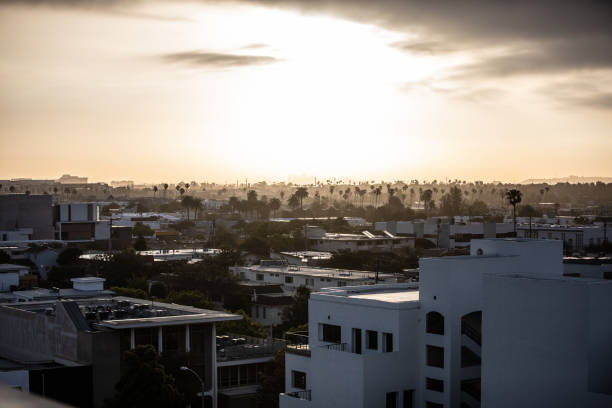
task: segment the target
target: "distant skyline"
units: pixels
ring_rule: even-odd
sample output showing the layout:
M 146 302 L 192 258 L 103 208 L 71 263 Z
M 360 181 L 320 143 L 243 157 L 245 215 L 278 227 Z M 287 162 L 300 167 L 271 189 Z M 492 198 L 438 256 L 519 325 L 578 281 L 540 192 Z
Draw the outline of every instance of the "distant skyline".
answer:
M 612 177 L 612 3 L 606 1 L 498 1 L 325 1 L 321 0 L 173 1 L 0 0 L 0 178 L 55 178 L 68 173 L 102 181 L 130 179 L 139 182 L 215 181 L 286 181 L 289 175 L 358 180 L 457 179 L 512 182 L 569 176 Z

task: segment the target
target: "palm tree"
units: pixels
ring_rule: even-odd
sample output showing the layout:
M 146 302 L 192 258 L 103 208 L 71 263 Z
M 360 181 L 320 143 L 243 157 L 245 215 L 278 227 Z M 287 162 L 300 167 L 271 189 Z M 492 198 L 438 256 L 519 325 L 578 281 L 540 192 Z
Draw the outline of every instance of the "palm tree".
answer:
M 281 201 L 277 198 L 271 198 L 268 205 L 273 212 L 274 216 L 276 215 L 276 211 L 280 209 L 281 205 Z
M 380 196 L 382 192 L 382 188 L 381 186 L 377 186 L 377 187 L 373 189 L 372 193 L 375 197 L 375 209 L 377 206 L 378 197 Z
M 302 211 L 303 207 L 303 199 L 307 198 L 308 196 L 308 190 L 304 187 L 299 187 L 294 194 L 299 199 L 300 203 L 300 208 Z
M 513 206 L 513 210 L 514 230 L 514 234 L 516 237 L 516 208 L 518 204 L 522 201 L 522 192 L 516 189 L 512 189 L 506 192 L 506 198 L 509 204 Z
M 161 186 L 163 186 L 164 192 L 164 198 L 166 198 L 167 194 L 167 189 L 168 191 L 169 185 L 166 183 L 165 183 Z
M 153 186 L 153 190 L 154 196 L 155 197 L 158 190 L 158 187 L 157 186 Z
M 427 189 L 422 192 L 420 198 L 424 203 L 425 217 L 427 220 L 429 204 L 431 202 L 432 198 L 432 194 L 433 194 L 431 189 Z

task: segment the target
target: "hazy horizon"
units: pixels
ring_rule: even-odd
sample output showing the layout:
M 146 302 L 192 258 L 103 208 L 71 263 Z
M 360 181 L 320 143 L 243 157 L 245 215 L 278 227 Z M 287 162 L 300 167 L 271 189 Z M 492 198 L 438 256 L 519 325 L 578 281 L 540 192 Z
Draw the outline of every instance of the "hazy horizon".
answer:
M 612 38 L 611 3 L 558 1 L 481 2 L 337 1 L 301 0 L 256 1 L 88 1 L 0 0 L 0 133 L 2 142 L 0 172 L 4 178 L 56 178 L 67 172 L 102 181 L 130 179 L 140 182 L 208 181 L 222 183 L 269 181 L 286 181 L 289 174 L 356 180 L 464 179 L 516 183 L 527 179 L 565 177 L 573 174 L 595 177 L 612 177 Z

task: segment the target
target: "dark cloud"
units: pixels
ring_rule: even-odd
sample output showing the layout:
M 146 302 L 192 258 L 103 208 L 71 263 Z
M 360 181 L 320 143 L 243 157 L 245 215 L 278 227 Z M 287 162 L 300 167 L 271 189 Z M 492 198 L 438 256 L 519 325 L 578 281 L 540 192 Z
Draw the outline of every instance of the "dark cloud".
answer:
M 250 43 L 252 44 L 248 44 L 240 48 L 243 50 L 247 50 L 258 49 L 269 47 L 268 46 L 267 44 L 259 43 Z
M 390 45 L 396 48 L 413 54 L 426 55 L 433 55 L 450 53 L 459 50 L 452 47 L 450 43 L 441 41 L 423 41 L 409 40 L 407 41 L 402 41 L 393 43 Z
M 184 52 L 167 54 L 162 56 L 162 60 L 166 62 L 171 62 L 184 63 L 207 67 L 228 68 L 269 64 L 277 62 L 280 60 L 270 56 L 245 55 L 196 51 L 188 51 Z
M 587 79 L 571 81 L 571 82 L 554 83 L 540 88 L 537 92 L 562 106 L 572 106 L 570 107 L 580 106 L 605 110 L 612 110 L 612 83 L 600 77 L 592 77 Z

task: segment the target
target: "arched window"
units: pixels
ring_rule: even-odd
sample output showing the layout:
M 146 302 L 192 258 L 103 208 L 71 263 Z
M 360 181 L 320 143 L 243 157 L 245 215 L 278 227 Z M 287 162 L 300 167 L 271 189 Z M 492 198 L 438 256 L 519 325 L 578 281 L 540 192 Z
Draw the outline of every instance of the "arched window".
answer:
M 433 311 L 426 314 L 426 332 L 428 333 L 435 334 L 444 335 L 444 319 L 443 315 L 437 312 Z

